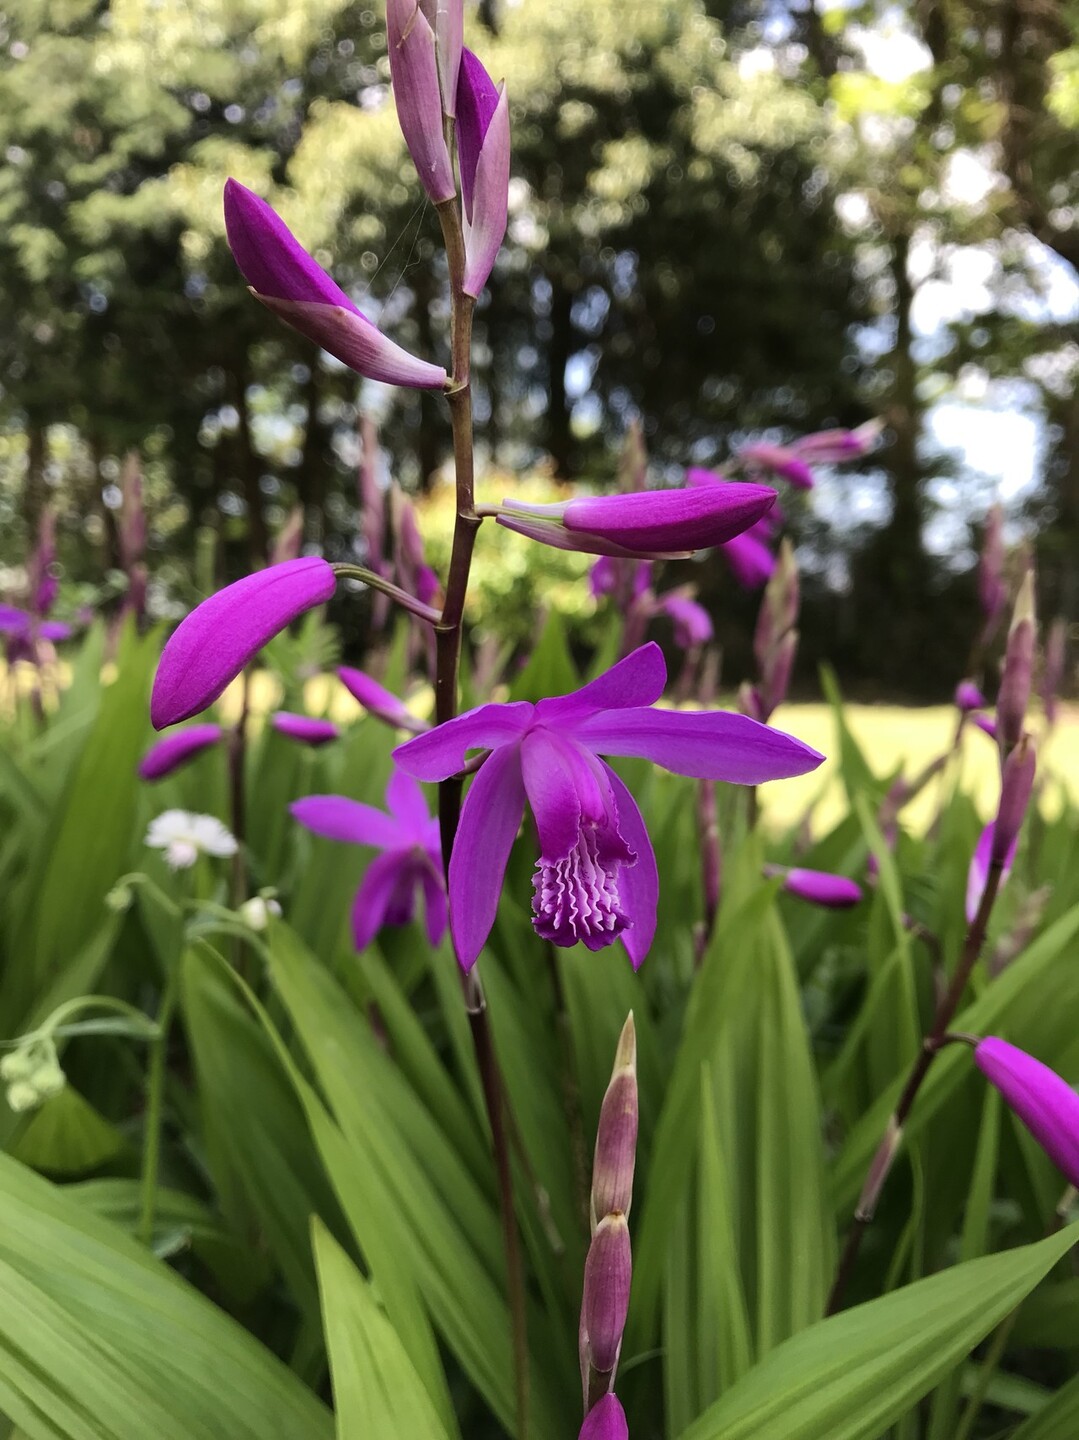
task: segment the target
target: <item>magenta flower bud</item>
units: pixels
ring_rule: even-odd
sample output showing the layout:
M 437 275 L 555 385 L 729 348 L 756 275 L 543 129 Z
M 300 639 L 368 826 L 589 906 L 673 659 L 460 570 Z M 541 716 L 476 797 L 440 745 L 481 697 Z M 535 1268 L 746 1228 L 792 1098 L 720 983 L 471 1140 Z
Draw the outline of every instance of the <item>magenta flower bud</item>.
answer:
M 652 491 L 578 498 L 551 504 L 532 504 L 506 499 L 496 514 L 498 523 L 554 547 L 591 553 L 655 559 L 685 557 L 699 549 L 724 543 L 759 520 L 775 501 L 775 491 L 749 483 L 703 488 Z
M 982 610 L 988 624 L 993 624 L 1006 604 L 1007 592 L 1003 577 L 1005 561 L 1003 538 L 1003 513 L 1000 505 L 993 505 L 987 515 L 982 549 L 979 562 L 979 598 Z
M 755 629 L 753 648 L 759 671 L 763 675 L 769 663 L 769 658 L 785 634 L 796 625 L 800 606 L 800 589 L 798 571 L 793 549 L 789 541 L 785 538 L 780 546 L 775 567 L 764 594 Z
M 332 567 L 319 557 L 306 557 L 251 574 L 209 597 L 183 620 L 167 642 L 158 665 L 151 698 L 151 719 L 155 729 L 164 729 L 206 709 L 266 643 L 304 612 L 331 599 L 337 581 Z
M 972 681 L 964 680 L 957 686 L 954 697 L 954 703 L 961 712 L 967 713 L 984 708 L 988 703 L 977 686 Z
M 287 712 L 278 712 L 271 717 L 271 725 L 277 731 L 287 737 L 314 747 L 319 747 L 340 737 L 338 728 L 330 721 Z
M 783 888 L 786 892 L 812 903 L 826 908 L 843 909 L 857 905 L 862 900 L 862 890 L 853 880 L 832 873 L 800 868 L 785 869 L 779 866 L 768 865 L 764 867 L 764 874 L 770 878 L 782 876 Z
M 738 694 L 738 704 L 740 710 L 746 717 L 763 724 L 766 718 L 763 707 L 760 694 L 756 686 L 747 681 L 743 681 L 739 687 Z
M 990 1037 L 979 1042 L 974 1053 L 975 1062 L 1071 1185 L 1079 1186 L 1079 1095 L 1055 1072 L 1025 1052 L 998 1038 Z
M 631 1245 L 627 1219 L 623 1214 L 616 1212 L 605 1216 L 599 1221 L 586 1259 L 581 1314 L 582 1337 L 591 1367 L 602 1374 L 612 1374 L 617 1365 L 629 1304 L 632 1268 Z
M 1002 755 L 1006 755 L 1019 741 L 1022 734 L 1031 689 L 1036 635 L 1034 601 L 1034 571 L 1028 570 L 1023 580 L 1017 599 L 1006 648 L 1003 671 L 997 698 L 996 714 L 998 738 Z
M 669 616 L 673 623 L 675 642 L 681 648 L 686 650 L 706 644 L 713 638 L 714 631 L 710 615 L 701 605 L 683 590 L 670 592 L 660 597 L 657 603 L 657 610 Z
M 419 0 L 419 4 L 434 32 L 438 75 L 444 115 L 453 118 L 456 114 L 458 83 L 463 51 L 464 11 L 463 0 Z
M 579 1433 L 579 1440 L 629 1440 L 629 1430 L 624 1410 L 616 1396 L 609 1392 L 600 1399 L 587 1415 Z
M 1058 693 L 1064 676 L 1068 628 L 1065 620 L 1059 616 L 1052 622 L 1046 639 L 1041 688 L 1041 692 L 1047 724 L 1053 725 L 1057 717 Z
M 993 863 L 1003 865 L 1010 852 L 1014 853 L 1015 844 L 1031 798 L 1036 770 L 1036 754 L 1034 742 L 1027 734 L 1008 754 L 1003 764 L 1001 794 L 997 816 L 994 824 L 991 857 Z
M 465 254 L 464 293 L 478 297 L 491 271 L 507 227 L 510 156 L 510 135 L 508 101 L 504 86 L 495 86 L 479 60 L 470 50 L 463 51 L 458 87 L 458 144 L 464 224 Z
M 631 1205 L 638 1123 L 638 1097 L 636 1067 L 636 1039 L 632 1011 L 621 1032 L 610 1081 L 601 1106 L 594 1156 L 591 1197 L 592 1232 L 602 1217 L 617 1212 L 628 1217 Z
M 758 688 L 760 703 L 764 718 L 768 719 L 777 707 L 786 699 L 798 645 L 799 635 L 796 630 L 787 630 L 770 654 L 764 667 Z
M 1001 871 L 998 892 L 1007 882 L 1013 866 L 1018 844 L 1018 834 L 1013 834 L 1006 848 L 995 842 L 995 822 L 991 822 L 981 833 L 969 866 L 965 902 L 965 913 L 968 924 L 972 924 L 980 906 L 985 891 L 991 864 L 1000 863 Z
M 990 716 L 980 713 L 974 713 L 971 717 L 972 723 L 992 740 L 996 741 L 998 733 L 996 721 Z
M 220 741 L 223 732 L 217 724 L 205 724 L 191 727 L 157 742 L 143 757 L 138 766 L 137 772 L 140 778 L 147 781 L 157 781 L 176 771 L 204 750 Z
M 448 378 L 443 368 L 418 359 L 383 335 L 301 245 L 269 205 L 233 178 L 225 185 L 224 204 L 227 239 L 238 267 L 258 300 L 284 321 L 358 373 L 372 379 L 415 388 L 443 389 Z
M 430 729 L 429 725 L 412 714 L 401 700 L 360 670 L 343 666 L 338 669 L 339 678 L 356 700 L 370 713 L 393 727 L 414 734 L 421 734 Z
M 446 143 L 443 121 L 443 102 L 440 84 L 435 31 L 417 0 L 387 0 L 387 41 L 393 91 L 401 129 L 421 182 L 432 202 L 437 205 L 454 197 L 456 190 L 451 159 Z
M 803 489 L 812 489 L 814 482 L 810 466 L 792 448 L 763 442 L 757 442 L 741 449 L 738 453 L 740 458 L 752 468 L 765 470 Z
M 884 421 L 875 417 L 853 430 L 835 429 L 812 433 L 795 441 L 790 448 L 804 460 L 814 463 L 838 463 L 862 457 L 875 448 L 884 427 Z
M 773 554 L 766 544 L 753 533 L 746 532 L 721 545 L 720 550 L 736 581 L 744 589 L 757 589 L 766 584 L 774 571 L 776 562 Z

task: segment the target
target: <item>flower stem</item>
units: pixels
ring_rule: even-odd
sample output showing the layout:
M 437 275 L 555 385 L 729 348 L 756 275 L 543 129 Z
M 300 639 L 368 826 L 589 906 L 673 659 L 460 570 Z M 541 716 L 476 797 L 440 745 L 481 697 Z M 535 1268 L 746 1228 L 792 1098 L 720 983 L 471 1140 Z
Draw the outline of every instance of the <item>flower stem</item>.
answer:
M 365 567 L 344 563 L 335 563 L 332 567 L 336 576 L 354 579 L 383 593 L 414 615 L 432 625 L 437 624 L 441 618 L 441 613 L 433 607 L 427 605 L 397 585 Z
M 456 716 L 464 611 L 475 539 L 481 521 L 475 509 L 473 431 L 470 373 L 474 300 L 463 292 L 464 244 L 459 205 L 455 198 L 437 206 L 449 265 L 451 296 L 452 371 L 447 393 L 452 428 L 456 485 L 456 510 L 453 539 L 442 613 L 436 625 L 435 719 L 439 725 Z M 514 1356 L 517 1440 L 527 1440 L 529 1429 L 529 1366 L 523 1261 L 514 1207 L 513 1182 L 505 1119 L 506 1099 L 482 986 L 476 968 L 462 978 L 462 987 L 490 1130 L 497 1178 Z M 439 784 L 439 822 L 444 867 L 447 871 L 459 821 L 463 776 L 453 776 Z
M 904 1127 L 926 1075 L 943 1044 L 985 940 L 988 922 L 1001 880 L 1002 867 L 998 864 L 989 866 L 986 885 L 975 917 L 969 928 L 963 950 L 950 985 L 937 1003 L 932 1029 L 923 1042 L 867 1173 L 841 1257 L 826 1309 L 827 1316 L 835 1313 L 841 1306 L 847 1283 L 855 1266 L 863 1238 L 874 1217 L 879 1197 L 901 1147 Z
M 178 965 L 175 959 L 165 983 L 156 1019 L 158 1033 L 150 1044 L 140 1197 L 139 1237 L 148 1248 L 152 1243 L 157 1191 L 164 1088 L 169 1031 L 177 1000 L 178 984 Z

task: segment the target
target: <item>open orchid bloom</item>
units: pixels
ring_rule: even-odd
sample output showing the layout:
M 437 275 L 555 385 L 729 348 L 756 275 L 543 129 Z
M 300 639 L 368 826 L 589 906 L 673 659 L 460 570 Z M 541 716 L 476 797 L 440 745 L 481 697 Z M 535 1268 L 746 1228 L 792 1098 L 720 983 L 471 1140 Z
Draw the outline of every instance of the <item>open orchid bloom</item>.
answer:
M 1079 1095 L 1061 1076 L 1024 1051 L 998 1038 L 989 1037 L 980 1041 L 975 1050 L 975 1064 L 998 1090 L 1011 1110 L 1016 1114 L 1072 1186 L 1079 1186 Z
M 666 668 L 659 646 L 647 643 L 577 692 L 537 703 L 484 704 L 400 746 L 394 755 L 401 768 L 425 781 L 442 780 L 460 771 L 470 750 L 490 749 L 466 796 L 449 870 L 451 927 L 459 960 L 466 971 L 474 964 L 494 922 L 501 884 L 527 801 L 535 817 L 541 851 L 534 882 L 534 928 L 541 937 L 566 947 L 580 942 L 595 951 L 621 938 L 635 968 L 643 962 L 655 933 L 658 879 L 655 857 L 642 817 L 627 787 L 600 756 L 638 756 L 690 777 L 750 784 L 802 774 L 817 767 L 824 757 L 798 740 L 736 714 L 653 709 L 665 686 Z
M 235 179 L 228 179 L 223 193 L 227 239 L 237 264 L 256 298 L 283 320 L 357 373 L 372 379 L 415 388 L 441 389 L 446 385 L 446 370 L 417 358 L 384 336 L 297 240 L 272 207 Z
M 309 796 L 290 805 L 291 814 L 310 831 L 324 838 L 377 848 L 382 852 L 369 866 L 357 892 L 352 911 L 353 938 L 357 951 L 365 949 L 383 925 L 404 925 L 413 919 L 417 890 L 423 890 L 427 933 L 432 946 L 440 943 L 447 924 L 446 894 L 443 881 L 438 821 L 430 816 L 425 796 L 415 780 L 398 770 L 392 775 L 386 789 L 387 813 L 360 802 L 336 795 Z

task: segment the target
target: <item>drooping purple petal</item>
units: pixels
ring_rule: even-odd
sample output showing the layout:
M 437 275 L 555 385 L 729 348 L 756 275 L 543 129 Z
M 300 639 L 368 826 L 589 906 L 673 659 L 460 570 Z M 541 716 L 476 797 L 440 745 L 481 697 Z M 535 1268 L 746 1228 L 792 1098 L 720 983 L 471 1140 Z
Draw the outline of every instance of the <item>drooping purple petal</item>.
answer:
M 472 968 L 493 926 L 508 859 L 524 813 L 525 797 L 518 746 L 507 744 L 493 751 L 474 778 L 465 798 L 449 868 L 450 922 L 458 960 L 466 973 Z
M 429 831 L 431 817 L 426 796 L 415 779 L 399 768 L 395 768 L 388 781 L 385 794 L 388 812 L 399 822 L 401 834 L 422 844 Z
M 143 757 L 138 766 L 138 776 L 147 781 L 156 781 L 172 773 L 205 749 L 217 743 L 223 737 L 220 726 L 213 724 L 192 726 L 181 732 L 169 736 L 155 744 Z
M 451 160 L 445 139 L 442 96 L 437 63 L 435 33 L 416 0 L 387 0 L 387 44 L 394 98 L 401 129 L 421 182 L 431 201 L 436 205 L 455 196 L 456 190 Z
M 411 714 L 402 701 L 363 672 L 352 667 L 342 666 L 337 670 L 340 680 L 359 703 L 370 713 L 389 724 L 416 734 L 426 732 L 431 726 Z
M 339 738 L 338 727 L 328 720 L 287 712 L 278 712 L 271 717 L 271 724 L 274 729 L 287 737 L 312 746 L 317 747 Z
M 579 1432 L 579 1440 L 629 1440 L 629 1430 L 624 1410 L 616 1396 L 611 1392 L 601 1398 L 588 1413 Z
M 525 701 L 506 704 L 488 704 L 475 708 L 396 748 L 392 756 L 399 767 L 419 780 L 430 781 L 443 780 L 460 771 L 470 750 L 502 747 L 520 739 L 532 718 L 535 708 Z
M 333 795 L 318 795 L 305 797 L 292 803 L 289 808 L 292 816 L 313 833 L 326 839 L 387 849 L 399 848 L 408 841 L 403 839 L 398 821 L 377 808 L 345 797 Z
M 306 557 L 247 576 L 208 598 L 185 618 L 167 642 L 157 670 L 151 700 L 151 719 L 156 730 L 175 724 L 203 710 L 217 698 L 267 641 L 306 611 L 331 599 L 337 581 L 332 567 L 319 557 Z
M 40 622 L 36 632 L 39 638 L 51 642 L 61 642 L 69 638 L 72 633 L 71 626 L 63 622 L 51 621 Z
M 466 219 L 472 219 L 473 189 L 482 146 L 500 99 L 499 90 L 476 55 L 466 47 L 462 53 L 457 90 L 457 143 L 463 205 Z
M 1070 1183 L 1079 1187 L 1079 1096 L 1065 1080 L 1032 1056 L 1000 1039 L 991 1037 L 981 1040 L 975 1050 L 975 1062 L 986 1077 L 1000 1092 L 1006 1102 Z
M 744 533 L 725 543 L 720 550 L 737 583 L 745 589 L 757 589 L 766 584 L 774 571 L 776 563 L 775 556 L 755 535 Z
M 440 869 L 432 862 L 431 866 L 422 868 L 421 881 L 424 897 L 427 937 L 431 945 L 436 948 L 440 944 L 448 924 L 448 902 L 444 883 Z
M 549 725 L 559 723 L 573 717 L 585 717 L 593 712 L 651 705 L 661 697 L 667 677 L 666 665 L 660 647 L 652 641 L 639 647 L 595 679 L 568 695 L 542 699 L 536 707 L 536 721 Z
M 965 907 L 968 924 L 973 922 L 986 887 L 994 844 L 995 823 L 991 822 L 982 831 L 972 857 L 968 872 Z M 1011 872 L 1018 845 L 1018 834 L 1012 840 L 1003 865 L 1000 881 L 1000 889 L 1005 884 Z
M 462 288 L 465 294 L 478 298 L 493 268 L 507 228 L 510 167 L 510 124 L 507 92 L 504 86 L 482 145 L 476 170 L 471 214 L 465 219 L 465 266 Z
M 696 778 L 750 784 L 800 775 L 816 768 L 825 758 L 802 741 L 743 716 L 727 712 L 694 712 L 650 709 L 642 707 L 592 716 L 574 725 L 574 736 L 599 754 L 642 757 L 675 772 Z
M 831 873 L 795 867 L 783 873 L 783 889 L 789 893 L 822 907 L 840 909 L 849 908 L 859 903 L 863 897 L 861 887 L 849 878 Z
M 228 243 L 238 266 L 248 283 L 261 297 L 339 307 L 356 315 L 363 315 L 342 289 L 303 247 L 269 204 L 235 179 L 228 178 L 224 191 L 224 210 Z
M 371 942 L 383 924 L 405 924 L 414 915 L 416 871 L 408 852 L 390 850 L 380 855 L 369 865 L 354 899 L 351 916 L 354 945 L 358 953 L 363 951 Z
M 626 842 L 637 854 L 636 864 L 621 868 L 619 883 L 624 909 L 632 924 L 620 936 L 634 969 L 638 969 L 648 954 L 655 935 L 659 887 L 658 869 L 652 844 L 640 810 L 628 789 L 611 767 L 604 765 L 617 806 L 619 830 Z

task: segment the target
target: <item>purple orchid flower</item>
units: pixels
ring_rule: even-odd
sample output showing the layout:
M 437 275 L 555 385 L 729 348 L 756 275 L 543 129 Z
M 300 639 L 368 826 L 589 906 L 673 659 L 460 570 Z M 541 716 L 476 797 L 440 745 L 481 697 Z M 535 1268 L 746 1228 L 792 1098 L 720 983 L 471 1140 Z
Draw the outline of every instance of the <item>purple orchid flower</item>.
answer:
M 492 270 L 507 227 L 510 156 L 510 134 L 508 100 L 504 84 L 496 87 L 477 57 L 467 49 L 463 53 L 457 92 L 458 120 L 458 151 L 460 168 L 465 249 L 464 293 L 476 298 L 480 294 Z
M 176 771 L 206 749 L 220 742 L 223 733 L 221 727 L 214 723 L 194 726 L 163 739 L 152 746 L 139 763 L 137 773 L 141 779 L 152 782 L 162 779 Z
M 166 643 L 156 673 L 151 700 L 151 722 L 159 730 L 193 716 L 211 705 L 264 645 L 302 613 L 329 600 L 337 584 L 331 564 L 318 557 L 307 557 L 258 571 L 216 592 L 185 617 Z
M 401 129 L 421 182 L 431 201 L 436 205 L 454 198 L 456 191 L 453 168 L 445 137 L 443 118 L 443 94 L 440 82 L 436 36 L 425 10 L 416 0 L 387 0 L 386 15 L 388 52 L 393 92 Z
M 1072 1186 L 1079 1186 L 1079 1095 L 1062 1077 L 1027 1053 L 994 1036 L 978 1042 L 974 1055 L 976 1065 L 995 1087 Z
M 357 951 L 363 951 L 384 924 L 397 926 L 409 923 L 415 913 L 416 890 L 423 890 L 427 935 L 432 946 L 439 945 L 447 925 L 446 893 L 443 880 L 438 820 L 430 816 L 425 795 L 414 779 L 398 770 L 390 777 L 385 794 L 388 813 L 360 802 L 334 795 L 309 796 L 290 805 L 290 813 L 312 833 L 328 839 L 377 848 L 383 852 L 370 864 L 356 893 L 351 916 L 354 942 Z
M 766 865 L 763 872 L 767 878 L 782 878 L 784 891 L 806 901 L 825 908 L 844 909 L 857 905 L 862 899 L 862 888 L 855 882 L 846 877 L 827 872 L 801 868 L 790 868 L 774 865 Z
M 11 606 L 2 605 L 0 609 L 0 632 L 10 636 L 9 660 L 24 658 L 32 659 L 35 652 L 35 640 L 42 640 L 54 643 L 68 639 L 72 632 L 70 626 L 62 622 L 39 619 L 37 615 Z
M 339 731 L 336 725 L 327 720 L 286 712 L 278 712 L 271 717 L 271 725 L 276 731 L 289 738 L 314 747 L 319 747 L 339 738 Z
M 357 373 L 372 379 L 414 388 L 443 389 L 448 379 L 443 368 L 418 359 L 383 335 L 295 238 L 285 224 L 266 202 L 232 178 L 225 185 L 224 204 L 227 239 L 237 264 L 257 299 L 283 320 Z
M 954 703 L 961 712 L 967 713 L 985 708 L 988 702 L 976 684 L 969 680 L 963 680 L 958 684 L 954 696 Z
M 380 685 L 365 673 L 355 668 L 343 666 L 338 669 L 339 678 L 356 700 L 370 713 L 395 728 L 412 733 L 423 733 L 431 728 L 428 723 L 413 715 L 399 698 Z
M 755 524 L 774 503 L 777 494 L 767 487 L 743 483 L 722 486 L 661 490 L 578 498 L 549 504 L 534 504 L 508 499 L 493 512 L 499 524 L 554 547 L 588 553 L 647 559 L 684 558 L 699 549 L 721 544 Z
M 884 422 L 878 417 L 870 420 L 853 430 L 837 428 L 809 434 L 793 442 L 789 449 L 804 460 L 822 464 L 837 463 L 861 458 L 874 449 L 884 428 Z
M 765 471 L 787 480 L 798 488 L 813 489 L 814 479 L 810 465 L 791 447 L 762 442 L 757 442 L 742 448 L 738 453 L 741 459 L 752 469 Z
M 467 794 L 450 865 L 451 927 L 459 961 L 466 972 L 474 964 L 494 924 L 501 884 L 527 801 L 536 820 L 541 854 L 534 882 L 534 928 L 539 936 L 564 947 L 579 942 L 596 951 L 621 938 L 635 969 L 643 962 L 655 934 L 658 878 L 654 852 L 637 805 L 623 782 L 599 756 L 639 756 L 690 777 L 749 784 L 806 773 L 824 758 L 801 741 L 732 713 L 658 710 L 653 708 L 663 691 L 667 671 L 658 645 L 646 644 L 575 693 L 538 702 L 483 705 L 404 744 L 394 752 L 398 765 L 421 780 L 443 780 L 461 770 L 470 749 L 490 749 Z
M 601 1398 L 589 1412 L 585 1419 L 579 1434 L 579 1440 L 629 1440 L 628 1425 L 624 1410 L 616 1396 L 611 1392 Z
M 774 554 L 759 535 L 760 524 L 727 542 L 719 548 L 737 583 L 744 589 L 758 589 L 767 583 L 775 569 L 776 562 Z

